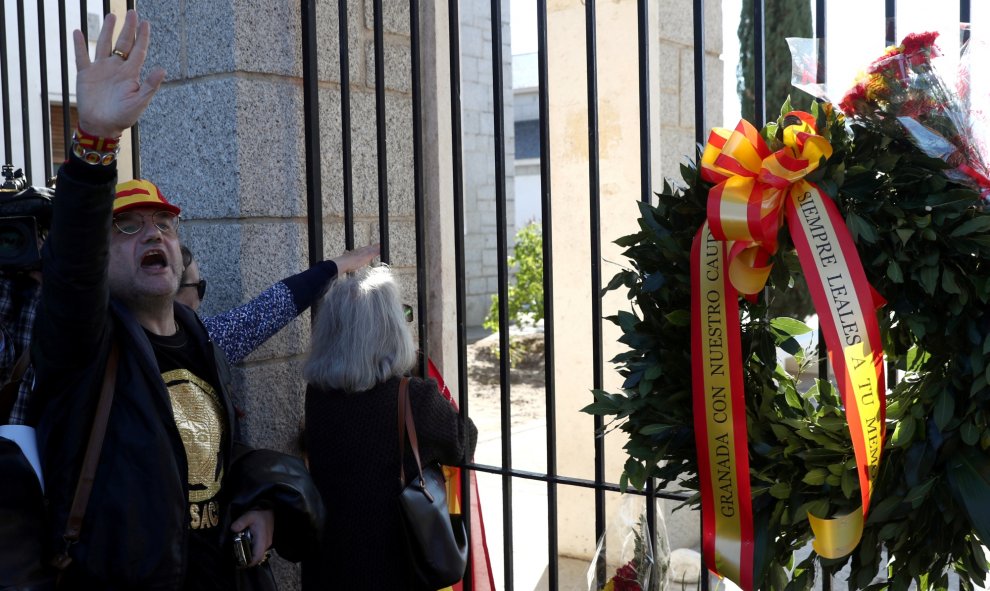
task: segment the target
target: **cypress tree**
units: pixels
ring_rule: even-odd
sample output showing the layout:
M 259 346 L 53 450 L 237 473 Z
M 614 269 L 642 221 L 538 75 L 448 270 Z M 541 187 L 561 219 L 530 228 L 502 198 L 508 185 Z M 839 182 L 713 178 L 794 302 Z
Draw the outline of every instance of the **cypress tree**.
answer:
M 811 0 L 765 0 L 764 20 L 765 30 L 764 40 L 766 112 L 764 122 L 778 119 L 780 107 L 789 94 L 795 108 L 805 110 L 810 107 L 811 96 L 791 86 L 791 55 L 785 37 L 812 37 Z M 753 15 L 754 0 L 743 0 L 738 35 L 740 43 L 740 56 L 737 80 L 737 88 L 741 103 L 741 115 L 752 122 L 755 118 L 754 65 L 753 42 L 754 38 Z

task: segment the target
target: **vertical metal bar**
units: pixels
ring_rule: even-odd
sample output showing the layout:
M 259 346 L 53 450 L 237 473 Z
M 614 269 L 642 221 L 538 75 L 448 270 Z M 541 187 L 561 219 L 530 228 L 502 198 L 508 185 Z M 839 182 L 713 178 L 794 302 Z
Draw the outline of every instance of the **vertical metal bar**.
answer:
M 353 175 L 352 154 L 350 89 L 349 72 L 349 41 L 348 0 L 338 0 L 338 17 L 340 65 L 342 153 L 344 213 L 345 239 L 345 249 L 354 249 Z
M 79 0 L 80 25 L 80 29 L 88 44 L 89 39 L 88 22 L 88 4 L 87 0 Z
M 41 88 L 42 136 L 44 167 L 44 178 L 33 182 L 37 185 L 41 185 L 53 173 L 52 164 L 52 135 L 50 113 L 46 37 L 45 0 L 38 0 L 37 5 L 38 35 L 38 48 Z
M 755 125 L 757 129 L 761 129 L 766 123 L 765 70 L 765 9 L 764 0 L 753 0 L 754 48 L 754 89 Z
M 555 378 L 555 324 L 553 280 L 553 261 L 550 134 L 549 129 L 549 97 L 547 0 L 537 0 L 538 70 L 538 82 L 540 143 L 541 212 L 543 271 L 545 390 L 547 462 L 546 474 L 551 477 L 547 483 L 548 535 L 548 589 L 559 589 L 558 495 L 557 484 L 551 480 L 557 473 Z
M 469 401 L 466 350 L 466 305 L 464 239 L 463 166 L 462 149 L 462 122 L 460 76 L 459 0 L 448 0 L 450 51 L 450 69 L 452 144 L 453 207 L 454 215 L 455 277 L 458 361 L 458 380 L 459 406 L 461 413 L 466 415 Z
M 827 23 L 826 0 L 816 0 L 815 13 L 815 35 L 817 40 L 818 54 L 816 78 L 816 82 L 823 84 L 826 82 L 827 74 Z
M 704 72 L 704 0 L 693 0 L 693 31 L 695 71 L 694 82 L 695 108 L 695 142 L 700 145 L 705 142 L 707 130 L 705 123 L 704 100 L 706 93 L 706 86 Z M 702 552 L 701 559 L 701 566 L 699 575 L 701 591 L 708 591 L 708 570 Z M 704 528 L 699 525 L 700 539 L 704 539 Z M 698 515 L 701 523 L 701 510 L 699 506 Z
M 507 240 L 507 205 L 506 200 L 504 94 L 502 38 L 501 0 L 491 0 L 492 62 L 493 80 L 494 132 L 494 159 L 495 165 L 498 280 L 499 334 L 501 403 L 501 447 L 503 467 L 509 470 L 512 466 L 511 439 L 511 412 L 509 350 Z M 513 590 L 513 572 L 512 479 L 507 473 L 502 477 L 503 509 L 504 586 L 507 591 Z
M 448 0 L 448 24 L 450 44 L 450 78 L 453 194 L 455 273 L 455 294 L 459 410 L 462 416 L 469 416 L 469 399 L 467 357 L 466 312 L 464 221 L 461 102 L 460 95 L 460 67 L 459 0 Z M 461 469 L 461 495 L 462 517 L 469 535 L 472 530 L 471 519 L 471 472 Z M 473 589 L 473 569 L 469 566 L 462 581 L 464 590 Z M 469 565 L 473 559 L 469 554 Z
M 587 83 L 588 133 L 590 233 L 591 266 L 590 270 L 592 315 L 592 355 L 593 389 L 603 389 L 603 369 L 601 279 L 600 192 L 599 131 L 598 113 L 596 7 L 596 0 L 586 0 L 586 61 Z M 594 416 L 595 482 L 605 482 L 605 453 L 603 431 L 604 424 L 602 416 Z M 601 539 L 605 531 L 605 495 L 603 489 L 595 489 L 595 539 Z M 596 566 L 599 581 L 605 580 L 604 549 Z
M 827 346 L 824 333 L 822 329 L 822 319 L 819 318 L 817 330 L 818 336 L 817 348 L 818 360 L 818 379 L 824 382 L 828 382 L 829 378 L 829 364 L 827 350 Z M 830 568 L 822 565 L 822 591 L 831 591 L 832 587 L 832 573 Z
M 694 82 L 695 114 L 695 135 L 696 143 L 701 144 L 705 142 L 707 131 L 705 116 L 705 88 L 706 84 L 704 55 L 705 51 L 704 36 L 705 25 L 704 6 L 704 0 L 694 0 L 693 5 L 694 66 L 695 70 Z M 646 179 L 644 184 L 648 187 L 651 183 L 651 179 Z
M 2 53 L 0 57 L 0 84 L 2 88 L 0 92 L 0 99 L 2 99 L 3 135 L 5 163 L 12 164 L 13 153 L 11 127 L 11 118 L 9 92 L 9 74 L 7 58 L 9 54 L 6 30 L 6 13 L 5 2 L 1 2 L 0 7 L 0 49 Z
M 423 186 L 423 173 L 421 79 L 420 30 L 419 0 L 409 0 L 410 20 L 412 100 L 413 116 L 413 147 L 414 193 L 418 311 L 420 359 L 420 375 L 426 376 L 428 367 L 429 336 L 427 328 L 428 311 L 427 294 L 427 268 L 428 262 L 426 258 L 428 234 L 425 225 L 425 202 Z
M 140 123 L 135 123 L 131 128 L 132 173 L 133 178 L 141 178 L 140 130 Z M 127 10 L 131 10 L 135 8 L 135 0 L 127 0 L 126 5 Z
M 897 43 L 896 20 L 896 0 L 885 0 L 885 41 L 887 46 L 896 45 Z
M 709 591 L 710 585 L 711 574 L 705 560 L 703 547 L 704 543 L 704 526 L 699 522 L 699 531 L 700 534 L 699 539 L 701 542 L 702 548 L 700 560 L 701 563 L 699 575 L 700 583 L 700 591 Z M 699 521 L 701 520 L 700 509 L 699 510 Z
M 817 40 L 818 56 L 816 78 L 817 83 L 824 84 L 827 80 L 827 23 L 826 0 L 816 0 L 815 7 L 815 36 Z M 824 334 L 819 325 L 818 335 L 819 379 L 827 382 L 829 369 L 827 351 Z M 822 566 L 822 591 L 832 591 L 832 568 Z
M 140 136 L 140 125 L 137 121 L 130 129 L 130 133 L 132 149 L 132 174 L 133 178 L 141 178 Z
M 70 94 L 68 70 L 69 66 L 68 57 L 68 30 L 66 12 L 66 8 L 64 4 L 59 4 L 60 55 L 61 88 L 63 119 L 63 135 L 65 151 L 65 157 L 68 158 L 70 148 L 71 128 L 71 113 Z M 6 82 L 3 87 L 6 88 Z
M 308 252 L 310 265 L 324 259 L 322 200 L 321 156 L 319 103 L 316 0 L 304 0 L 301 9 L 303 79 L 305 161 L 306 175 Z
M 24 7 L 24 2 L 17 2 L 17 16 L 19 63 L 20 87 L 22 122 L 22 131 L 21 129 L 23 152 L 23 167 L 27 178 L 34 182 L 31 152 L 31 131 L 28 86 L 28 78 L 26 52 L 26 37 Z M 0 26 L 5 26 L 6 20 L 0 20 Z
M 111 12 L 111 4 L 110 0 L 103 0 L 102 5 L 102 9 L 103 15 L 104 17 Z
M 637 4 L 639 81 L 641 195 L 640 199 L 645 203 L 650 203 L 652 199 L 652 159 L 651 140 L 650 81 L 649 4 L 647 0 L 639 0 Z M 657 554 L 656 539 L 656 508 L 655 495 L 656 487 L 655 478 L 649 477 L 646 483 L 646 499 L 647 531 L 652 555 L 656 558 Z M 699 59 L 696 45 L 695 52 L 695 68 L 696 76 L 704 80 L 704 66 L 703 57 Z M 699 111 L 696 96 L 696 106 L 695 119 L 696 125 L 705 126 L 703 102 Z M 652 570 L 651 580 L 657 570 Z M 699 26 L 695 21 L 694 26 Z
M 886 43 L 888 46 L 897 44 L 896 9 L 896 0 L 886 0 L 885 5 L 885 20 L 886 24 L 885 31 Z M 887 388 L 893 388 L 897 382 L 896 364 L 892 361 L 888 361 L 886 366 Z
M 379 203 L 379 226 L 381 249 L 381 260 L 386 263 L 390 262 L 388 203 L 389 205 L 387 163 L 387 143 L 384 62 L 383 13 L 382 0 L 374 0 L 374 52 L 377 142 L 377 163 Z
M 967 43 L 970 37 L 971 32 L 970 28 L 971 18 L 971 4 L 970 0 L 960 0 L 959 5 L 959 15 L 960 13 L 959 21 L 964 25 L 960 31 L 960 38 L 961 44 Z
M 825 84 L 827 80 L 827 23 L 826 0 L 815 0 L 815 35 L 817 42 L 817 60 L 816 83 Z M 829 367 L 825 337 L 819 322 L 817 350 L 818 354 L 818 379 L 824 381 L 828 380 Z M 822 591 L 832 591 L 832 568 L 822 565 Z
M 639 64 L 638 68 L 639 86 L 641 180 L 641 202 L 650 203 L 652 196 L 652 172 L 651 149 L 650 73 L 649 52 L 650 47 L 649 14 L 649 0 L 638 0 L 637 7 L 638 51 Z M 696 80 L 700 78 L 703 82 L 703 59 L 699 61 L 697 47 L 695 58 Z M 698 113 L 697 95 L 695 119 L 696 126 L 704 127 L 704 117 L 703 108 L 699 110 L 702 114 L 699 120 Z M 697 27 L 699 23 L 695 22 L 695 34 L 697 42 Z M 696 22 L 698 15 L 694 14 Z M 696 75 L 700 72 L 701 76 Z

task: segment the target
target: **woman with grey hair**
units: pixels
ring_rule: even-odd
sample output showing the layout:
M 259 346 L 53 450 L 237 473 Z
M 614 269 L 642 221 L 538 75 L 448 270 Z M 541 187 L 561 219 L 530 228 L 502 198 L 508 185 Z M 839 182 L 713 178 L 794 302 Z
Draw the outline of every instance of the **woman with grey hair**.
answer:
M 310 469 L 327 509 L 327 521 L 318 554 L 303 564 L 303 589 L 351 588 L 400 590 L 409 588 L 405 551 L 400 538 L 399 493 L 399 449 L 397 418 L 399 382 L 416 363 L 416 349 L 403 312 L 398 287 L 389 268 L 381 265 L 338 277 L 325 294 L 313 329 L 312 350 L 303 370 L 308 383 L 305 408 L 305 443 Z M 445 465 L 459 465 L 472 457 L 478 433 L 471 420 L 460 416 L 438 390 L 434 379 L 411 378 L 408 389 L 423 465 L 437 461 Z M 411 455 L 407 453 L 405 469 L 408 475 L 417 469 Z

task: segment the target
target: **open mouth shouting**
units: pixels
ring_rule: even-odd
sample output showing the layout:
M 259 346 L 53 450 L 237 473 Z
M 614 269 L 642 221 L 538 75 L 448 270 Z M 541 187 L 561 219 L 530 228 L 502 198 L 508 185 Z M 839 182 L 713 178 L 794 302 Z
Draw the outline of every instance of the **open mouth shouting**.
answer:
M 158 271 L 163 270 L 168 268 L 168 260 L 164 251 L 160 249 L 151 249 L 142 254 L 140 265 L 143 270 Z

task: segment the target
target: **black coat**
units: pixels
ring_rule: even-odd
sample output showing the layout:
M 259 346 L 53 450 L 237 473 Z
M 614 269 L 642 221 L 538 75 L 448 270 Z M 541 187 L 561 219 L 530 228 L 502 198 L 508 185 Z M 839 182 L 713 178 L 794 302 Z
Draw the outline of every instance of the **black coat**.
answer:
M 399 378 L 394 378 L 366 392 L 348 394 L 340 391 L 324 391 L 310 386 L 306 398 L 306 445 L 311 471 L 326 505 L 327 521 L 318 559 L 303 562 L 303 589 L 386 589 L 393 591 L 407 589 L 407 567 L 399 533 L 399 451 L 397 425 L 397 398 Z M 477 439 L 477 430 L 471 420 L 460 417 L 449 402 L 439 393 L 435 381 L 413 378 L 409 382 L 409 394 L 423 465 L 438 461 L 446 465 L 458 465 L 472 457 Z M 405 467 L 407 476 L 416 472 L 415 462 L 407 447 Z
M 106 178 L 106 170 L 71 159 L 59 172 L 51 231 L 43 250 L 43 290 L 32 343 L 32 358 L 37 374 L 33 413 L 38 419 L 38 436 L 50 507 L 53 544 L 58 544 L 74 492 L 111 342 L 116 341 L 121 350 L 113 403 L 91 497 L 84 518 L 80 541 L 69 552 L 74 561 L 66 575 L 71 588 L 179 589 L 185 578 L 190 517 L 185 450 L 174 420 L 170 398 L 146 333 L 126 307 L 110 298 L 107 270 L 115 178 Z M 221 491 L 228 507 L 245 507 L 282 480 L 297 488 L 296 509 L 304 513 L 320 502 L 298 459 L 288 457 L 276 471 L 252 473 L 247 488 L 254 486 L 254 500 L 235 499 L 243 484 L 231 485 L 231 474 L 258 472 L 230 465 L 242 452 L 233 447 L 238 436 L 236 416 L 231 402 L 232 382 L 229 366 L 218 348 L 214 347 L 198 317 L 187 307 L 175 305 L 175 319 L 201 350 L 213 352 L 214 376 L 202 376 L 217 385 L 227 429 L 223 444 L 225 476 Z M 217 535 L 229 539 L 230 513 L 223 516 Z M 323 518 L 318 506 L 308 519 L 318 522 Z M 254 458 L 271 467 L 271 458 Z M 258 480 L 267 481 L 270 486 L 257 488 Z M 280 511 L 276 508 L 276 533 Z
M 187 469 L 183 444 L 172 417 L 171 402 L 149 342 L 143 330 L 124 306 L 110 302 L 107 268 L 115 178 L 103 183 L 90 183 L 66 172 L 71 162 L 59 173 L 52 228 L 43 250 L 43 290 L 32 342 L 32 360 L 38 374 L 34 402 L 44 406 L 37 428 L 56 543 L 69 510 L 112 339 L 117 341 L 121 351 L 114 401 L 91 496 L 84 519 L 80 542 L 72 549 L 71 579 L 121 587 L 178 588 L 184 580 L 188 514 Z M 205 334 L 191 314 L 182 314 L 181 323 L 193 339 L 203 339 Z M 221 396 L 228 426 L 235 425 L 226 391 Z M 227 437 L 225 457 L 230 458 L 231 443 Z M 80 176 L 90 172 L 75 164 Z

